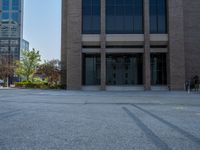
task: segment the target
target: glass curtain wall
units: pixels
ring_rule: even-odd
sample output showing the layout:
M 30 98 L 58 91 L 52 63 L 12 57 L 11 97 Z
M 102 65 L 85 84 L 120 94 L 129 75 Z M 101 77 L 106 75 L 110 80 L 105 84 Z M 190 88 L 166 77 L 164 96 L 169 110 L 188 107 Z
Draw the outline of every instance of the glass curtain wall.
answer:
M 19 59 L 20 57 L 20 44 L 21 36 L 20 34 L 22 29 L 21 20 L 21 16 L 23 13 L 23 11 L 21 7 L 22 3 L 22 0 L 1 0 L 0 9 L 1 12 L 0 15 L 1 24 L 0 29 L 0 55 L 4 56 L 9 57 L 12 59 L 14 64 L 14 61 Z
M 167 33 L 167 5 L 166 0 L 150 0 L 150 32 L 153 33 Z
M 151 56 L 151 84 L 154 85 L 166 85 L 167 83 L 167 68 L 166 57 L 166 53 L 152 53 Z
M 107 85 L 142 85 L 143 83 L 143 61 L 142 54 L 109 54 L 111 55 L 107 55 L 106 61 L 107 63 L 106 67 L 107 69 L 106 73 L 107 75 Z
M 106 30 L 107 34 L 142 34 L 143 32 L 143 0 L 106 0 Z
M 100 85 L 100 71 L 101 67 L 100 62 L 100 55 L 96 54 L 83 54 L 83 85 Z
M 142 34 L 143 32 L 143 0 L 106 0 L 106 30 L 107 34 Z M 100 32 L 100 0 L 83 0 L 82 5 L 83 9 L 82 10 L 82 15 L 83 20 L 82 27 L 83 34 L 99 34 Z M 167 7 L 166 0 L 150 0 L 150 29 L 151 33 L 167 33 Z
M 83 0 L 82 3 L 82 33 L 85 34 L 99 34 L 100 32 L 100 0 Z

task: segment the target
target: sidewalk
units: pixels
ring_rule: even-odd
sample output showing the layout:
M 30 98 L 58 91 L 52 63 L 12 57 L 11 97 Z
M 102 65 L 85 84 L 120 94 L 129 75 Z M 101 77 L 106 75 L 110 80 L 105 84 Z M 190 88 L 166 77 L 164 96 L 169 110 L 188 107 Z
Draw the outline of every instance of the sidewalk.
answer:
M 9 90 L 14 89 L 16 88 L 6 87 L 0 87 L 0 90 Z

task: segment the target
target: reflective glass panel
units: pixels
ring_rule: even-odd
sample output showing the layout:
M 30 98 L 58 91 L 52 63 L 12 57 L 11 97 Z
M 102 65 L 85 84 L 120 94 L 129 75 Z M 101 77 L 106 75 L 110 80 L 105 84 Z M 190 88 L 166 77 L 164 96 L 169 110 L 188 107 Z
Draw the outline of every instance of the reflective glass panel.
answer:
M 82 5 L 82 30 L 83 34 L 99 34 L 100 32 L 100 0 L 83 0 Z
M 111 34 L 142 34 L 143 32 L 143 0 L 106 0 L 106 33 Z
M 150 0 L 150 32 L 153 33 L 167 33 L 167 21 L 166 0 Z
M 143 84 L 143 59 L 142 54 L 114 54 L 110 55 L 107 55 L 106 62 L 106 72 L 107 76 L 106 77 L 107 81 L 107 85 L 139 85 Z

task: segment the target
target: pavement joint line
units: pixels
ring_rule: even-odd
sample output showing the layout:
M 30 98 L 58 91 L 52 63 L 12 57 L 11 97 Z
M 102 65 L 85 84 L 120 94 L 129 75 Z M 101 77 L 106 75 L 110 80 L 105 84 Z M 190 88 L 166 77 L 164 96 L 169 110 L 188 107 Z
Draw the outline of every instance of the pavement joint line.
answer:
M 173 129 L 177 131 L 192 141 L 198 145 L 200 145 L 200 139 L 197 137 L 188 132 L 173 124 L 154 114 L 134 104 L 131 104 L 131 106 L 132 106 L 147 114 L 161 122 L 165 124 Z
M 3 120 L 17 115 L 20 114 L 19 111 L 18 113 L 6 115 L 6 116 L 0 118 L 0 120 Z
M 1 113 L 0 114 L 0 120 L 6 119 L 10 117 L 14 116 L 20 113 L 21 111 L 21 109 L 19 109 L 17 110 L 12 111 Z
M 24 104 L 22 103 L 29 104 L 47 104 L 51 105 L 49 104 L 64 105 L 144 105 L 161 106 L 180 106 L 184 107 L 189 106 L 196 107 L 200 107 L 200 105 L 193 104 L 195 105 L 189 104 L 180 104 L 176 103 L 170 104 L 166 104 L 150 103 L 145 103 L 129 102 L 125 103 L 119 102 L 120 103 L 116 102 L 111 103 L 109 102 L 87 102 L 89 101 L 83 102 L 76 102 L 78 103 L 70 102 L 51 102 L 45 101 L 41 102 L 43 101 L 34 102 L 28 101 L 30 102 L 26 101 L 21 101 L 5 100 L 0 100 L 0 103 L 15 103 Z
M 150 129 L 137 117 L 128 109 L 126 107 L 122 107 L 123 110 L 127 113 L 129 117 L 133 119 L 139 128 L 144 132 L 148 139 L 150 139 L 154 145 L 163 150 L 173 150 L 163 141 Z
M 59 102 L 61 103 L 55 102 L 42 101 L 34 102 L 22 101 L 6 100 L 0 100 L 0 103 L 19 103 L 36 104 L 56 104 L 65 105 L 63 104 L 69 105 L 67 104 L 72 105 L 97 105 L 95 104 L 104 105 L 144 105 L 161 106 L 179 106 L 184 107 L 189 106 L 196 107 L 200 107 L 200 105 L 192 104 L 182 104 L 174 103 L 166 104 L 162 103 L 164 104 L 156 103 L 146 103 L 130 102 L 87 102 L 89 101 L 83 102 L 76 102 L 78 103 L 70 102 Z
M 17 110 L 7 111 L 9 112 L 4 112 L 0 113 L 0 117 L 8 114 L 18 112 L 22 110 L 20 109 L 15 109 Z
M 64 103 L 60 102 L 61 103 L 53 102 L 30 102 L 20 101 L 22 102 L 16 101 L 0 101 L 0 102 L 5 103 L 17 103 L 22 104 L 20 103 L 24 104 L 22 103 L 29 104 L 55 104 L 62 105 L 66 104 L 67 106 L 67 104 L 72 105 L 84 105 L 85 103 L 84 102 L 74 103 L 66 103 L 62 102 Z

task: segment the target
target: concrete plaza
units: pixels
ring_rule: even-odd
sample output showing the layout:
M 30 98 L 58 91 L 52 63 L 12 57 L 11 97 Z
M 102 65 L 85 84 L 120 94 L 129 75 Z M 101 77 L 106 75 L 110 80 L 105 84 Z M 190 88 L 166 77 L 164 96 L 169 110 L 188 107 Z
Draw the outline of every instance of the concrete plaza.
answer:
M 162 91 L 146 92 L 142 91 L 126 92 L 113 92 L 71 91 L 37 90 L 0 90 L 0 150 L 200 150 L 200 93 L 172 92 Z

